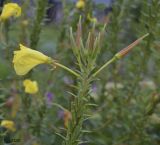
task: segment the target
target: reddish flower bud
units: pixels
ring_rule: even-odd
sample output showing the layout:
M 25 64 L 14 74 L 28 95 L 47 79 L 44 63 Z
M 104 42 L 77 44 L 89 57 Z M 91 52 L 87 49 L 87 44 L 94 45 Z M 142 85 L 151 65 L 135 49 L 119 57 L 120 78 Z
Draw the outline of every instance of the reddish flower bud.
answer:
M 123 49 L 114 56 L 119 59 L 120 59 L 126 55 L 127 54 L 128 54 L 131 49 L 135 46 L 141 42 L 141 40 L 148 36 L 149 34 L 148 33 L 146 34 L 135 41 L 125 48 Z
M 14 97 L 10 97 L 6 100 L 5 105 L 7 107 L 12 107 L 14 102 Z
M 68 125 L 70 119 L 71 120 L 72 117 L 71 112 L 67 111 L 64 111 L 64 119 L 63 117 L 64 121 L 64 125 L 67 129 Z

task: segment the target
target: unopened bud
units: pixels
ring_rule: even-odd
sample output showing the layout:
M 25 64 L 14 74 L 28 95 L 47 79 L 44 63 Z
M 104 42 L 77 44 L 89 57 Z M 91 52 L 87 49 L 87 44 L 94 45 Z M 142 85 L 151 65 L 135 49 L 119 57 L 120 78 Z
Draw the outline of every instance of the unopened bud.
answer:
M 121 50 L 121 51 L 116 54 L 115 55 L 116 58 L 120 59 L 129 53 L 129 50 L 130 52 L 132 48 L 140 43 L 142 39 L 143 39 L 149 35 L 148 33 L 146 34 L 135 41 L 125 48 Z
M 12 107 L 14 102 L 14 97 L 9 97 L 5 103 L 5 106 L 8 107 Z
M 67 129 L 68 125 L 70 119 L 71 120 L 72 117 L 71 112 L 66 110 L 64 113 L 64 125 Z

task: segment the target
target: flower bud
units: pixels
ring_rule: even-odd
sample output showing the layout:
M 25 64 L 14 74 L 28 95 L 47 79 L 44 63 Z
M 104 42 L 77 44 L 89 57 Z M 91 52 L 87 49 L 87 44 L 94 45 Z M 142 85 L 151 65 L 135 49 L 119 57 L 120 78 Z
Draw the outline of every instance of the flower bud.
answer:
M 131 51 L 134 46 L 138 45 L 141 41 L 143 39 L 149 35 L 148 33 L 146 34 L 135 41 L 125 48 L 121 50 L 121 51 L 116 54 L 115 55 L 116 58 L 120 59 L 126 55 Z

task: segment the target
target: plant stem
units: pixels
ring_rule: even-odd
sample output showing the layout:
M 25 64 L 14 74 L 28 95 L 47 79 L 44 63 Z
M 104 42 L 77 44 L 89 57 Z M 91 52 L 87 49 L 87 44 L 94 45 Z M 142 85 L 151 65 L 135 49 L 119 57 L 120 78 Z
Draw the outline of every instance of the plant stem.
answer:
M 0 131 L 0 145 L 4 145 L 4 137 L 2 133 L 2 131 Z
M 66 70 L 72 74 L 79 78 L 81 76 L 79 74 L 67 67 L 59 63 L 55 62 L 54 61 L 54 65 L 58 66 Z
M 89 79 L 88 75 L 90 73 L 86 74 L 80 79 L 78 93 L 77 92 L 77 97 L 75 97 L 73 102 L 71 104 L 71 109 L 72 117 L 71 121 L 70 121 L 67 129 L 67 133 L 65 143 L 64 141 L 63 145 L 78 145 L 79 143 L 82 132 L 82 128 L 83 122 L 85 118 L 84 114 L 87 108 L 86 107 L 87 101 L 84 100 L 84 98 L 87 99 L 88 94 L 90 86 L 90 77 Z
M 33 49 L 36 49 L 39 39 L 39 37 L 41 30 L 41 24 L 43 20 L 46 8 L 47 2 L 47 0 L 38 0 L 38 6 L 36 15 L 36 19 L 34 20 L 34 24 L 30 39 L 31 41 L 30 47 Z
M 93 78 L 94 77 L 97 75 L 105 68 L 110 64 L 116 60 L 117 60 L 117 57 L 114 56 L 113 58 L 108 61 L 101 67 L 93 74 Z

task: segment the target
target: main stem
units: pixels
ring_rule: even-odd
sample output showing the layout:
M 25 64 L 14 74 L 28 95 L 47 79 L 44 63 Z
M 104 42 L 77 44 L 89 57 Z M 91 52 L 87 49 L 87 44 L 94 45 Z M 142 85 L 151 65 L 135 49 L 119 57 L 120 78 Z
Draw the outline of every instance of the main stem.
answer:
M 33 29 L 31 33 L 30 39 L 31 43 L 30 46 L 32 49 L 36 49 L 38 42 L 39 42 L 41 30 L 42 24 L 41 24 L 43 20 L 45 13 L 47 4 L 47 0 L 38 0 L 38 5 L 36 15 L 36 19 L 34 20 Z
M 74 100 L 71 104 L 71 108 L 72 118 L 68 126 L 67 131 L 66 139 L 63 145 L 78 145 L 79 143 L 82 131 L 82 127 L 83 123 L 85 117 L 84 114 L 86 110 L 86 101 L 84 101 L 87 97 L 89 90 L 90 82 L 88 76 L 89 75 L 86 75 L 82 77 L 82 78 L 79 82 L 79 89 L 77 95 L 74 99 Z

